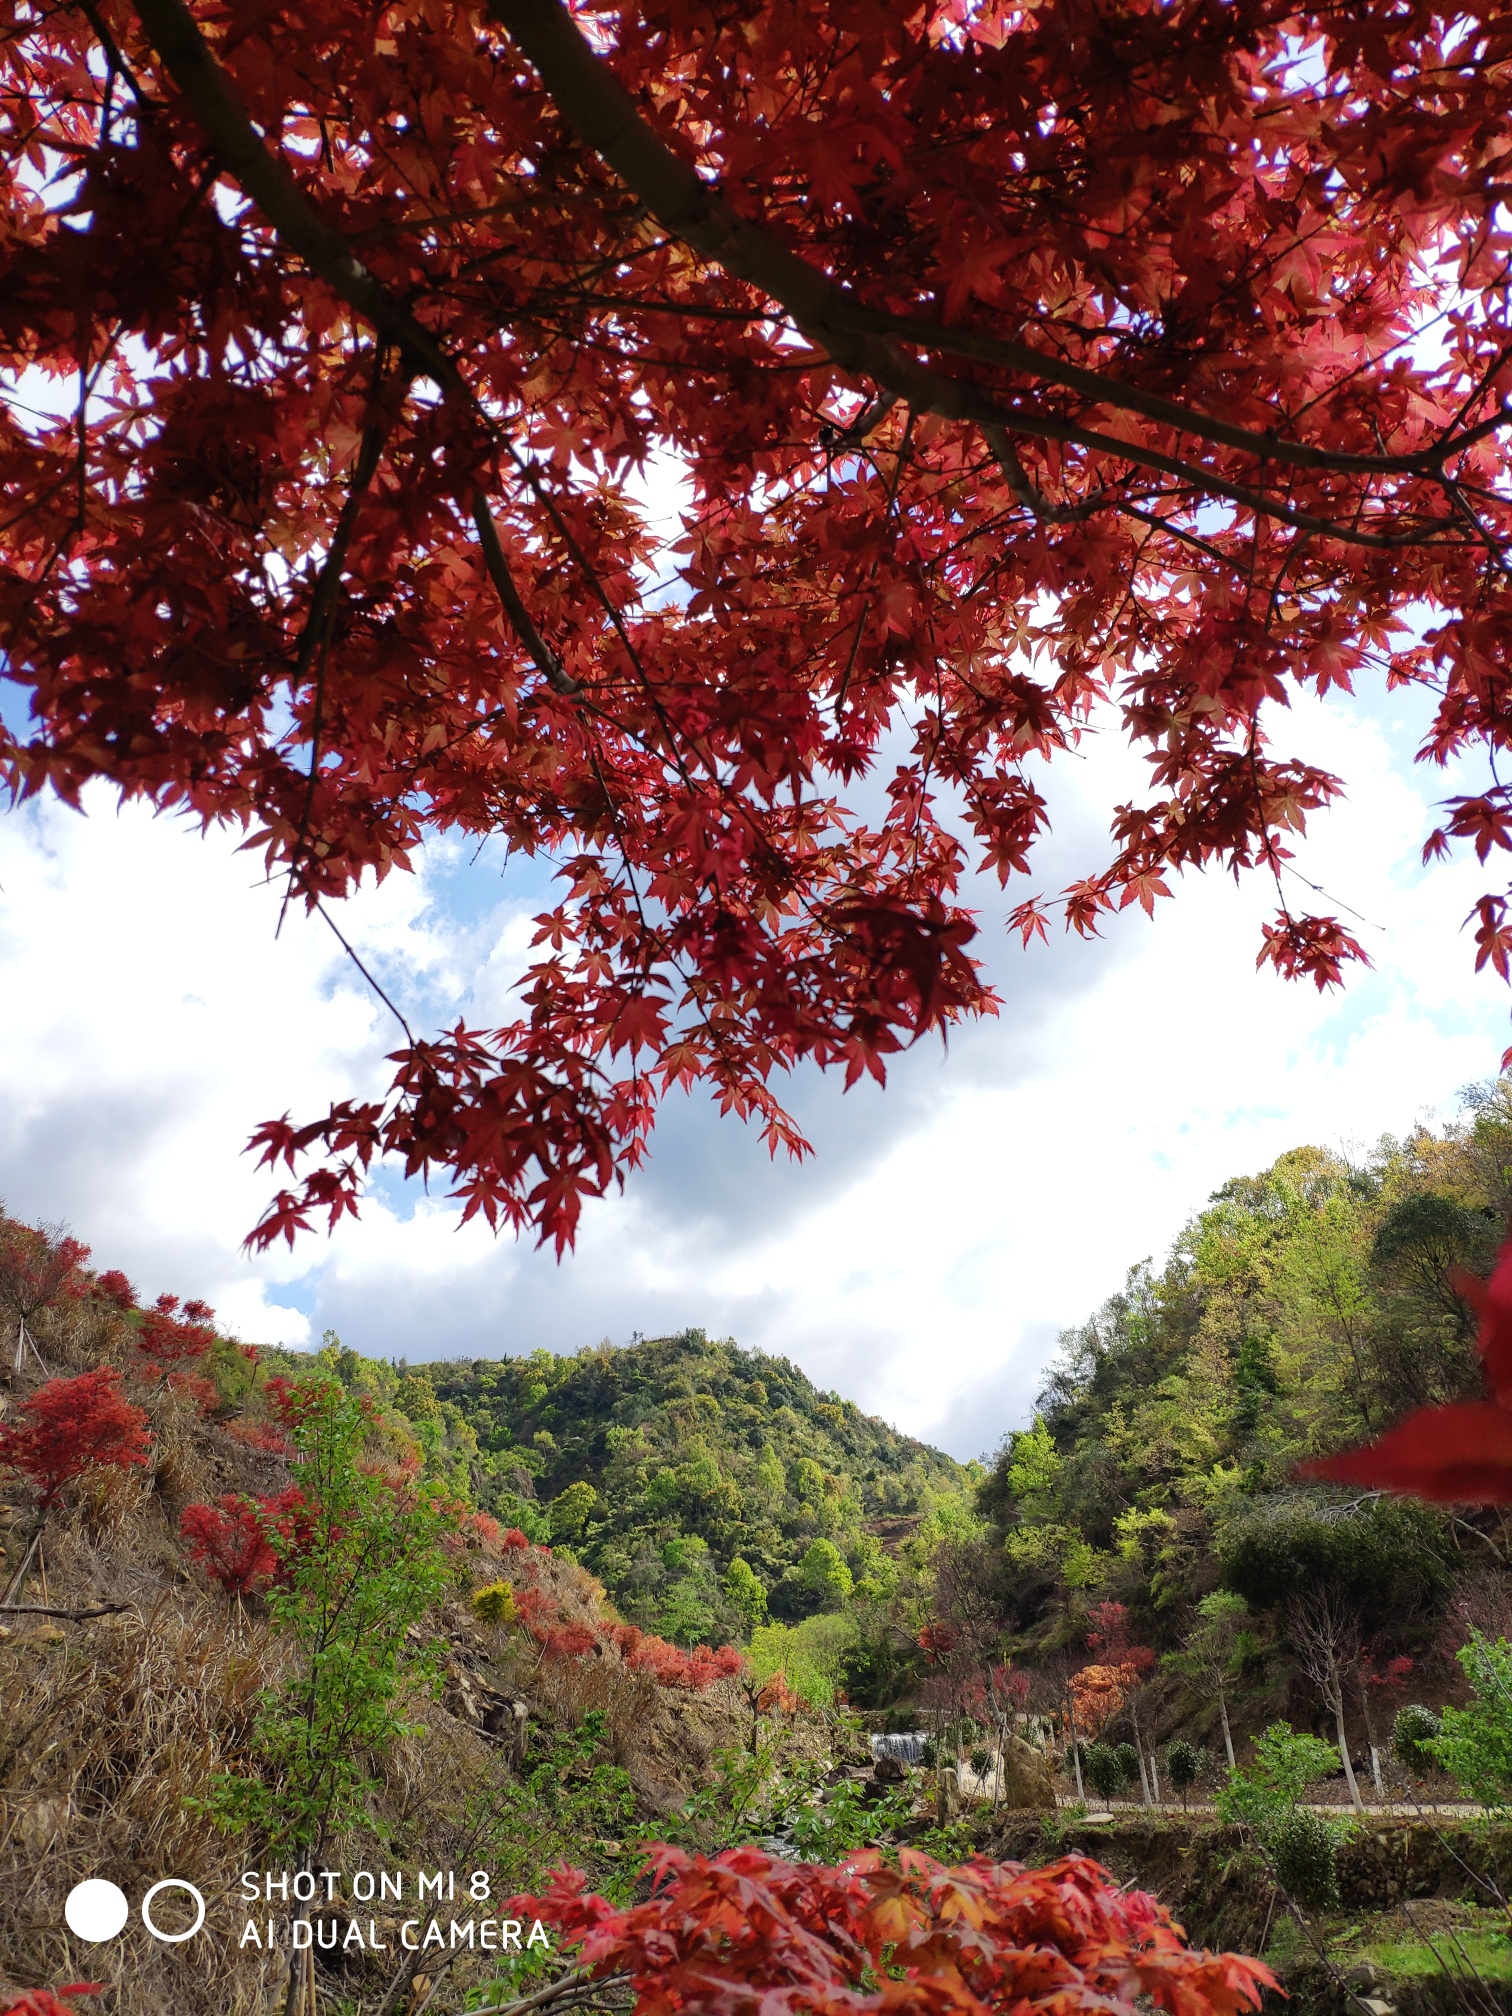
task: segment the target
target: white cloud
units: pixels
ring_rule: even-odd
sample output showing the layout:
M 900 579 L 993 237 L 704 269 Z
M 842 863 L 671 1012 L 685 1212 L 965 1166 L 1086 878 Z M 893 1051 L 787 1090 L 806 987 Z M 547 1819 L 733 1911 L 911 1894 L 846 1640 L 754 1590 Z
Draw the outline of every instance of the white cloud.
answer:
M 36 803 L 0 823 L 0 1013 L 5 1031 L 0 1186 L 17 1212 L 63 1218 L 145 1288 L 204 1294 L 247 1336 L 301 1339 L 331 1323 L 358 1347 L 419 1357 L 576 1345 L 694 1323 L 783 1354 L 901 1424 L 971 1454 L 1023 1417 L 1056 1330 L 1086 1315 L 1142 1255 L 1158 1255 L 1216 1184 L 1304 1140 L 1360 1144 L 1450 1106 L 1460 1084 L 1493 1073 L 1505 1037 L 1503 990 L 1473 976 L 1462 920 L 1483 880 L 1473 861 L 1424 871 L 1416 860 L 1439 779 L 1412 772 L 1407 701 L 1299 706 L 1288 725 L 1300 747 L 1351 780 L 1351 795 L 1302 846 L 1297 866 L 1330 897 L 1288 884 L 1294 904 L 1357 909 L 1376 968 L 1330 998 L 1253 970 L 1261 920 L 1276 909 L 1272 888 L 1193 877 L 1151 923 L 1125 917 L 1097 945 L 1061 941 L 1021 956 L 1002 941 L 1003 898 L 988 897 L 983 935 L 1006 1006 L 999 1021 L 903 1059 L 886 1094 L 800 1079 L 794 1101 L 820 1152 L 812 1164 L 771 1166 L 753 1137 L 694 1101 L 669 1108 L 649 1167 L 586 1215 L 579 1250 L 564 1263 L 457 1221 L 451 1206 L 383 1185 L 358 1224 L 254 1263 L 238 1250 L 271 1187 L 240 1150 L 255 1123 L 286 1108 L 308 1118 L 334 1097 L 378 1089 L 392 1030 L 321 925 L 291 911 L 275 943 L 279 899 L 233 842 L 90 795 L 88 818 Z M 363 893 L 342 911 L 343 929 L 429 1017 L 503 1014 L 540 885 L 497 884 L 441 848 L 420 873 Z M 1058 769 L 1054 861 L 1063 878 L 1092 864 L 1107 804 L 1140 788 L 1141 769 L 1111 737 Z

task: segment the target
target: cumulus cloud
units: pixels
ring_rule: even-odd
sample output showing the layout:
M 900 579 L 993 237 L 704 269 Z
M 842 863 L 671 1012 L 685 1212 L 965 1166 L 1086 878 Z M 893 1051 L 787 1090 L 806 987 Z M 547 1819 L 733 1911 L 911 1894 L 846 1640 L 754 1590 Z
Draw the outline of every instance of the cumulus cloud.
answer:
M 254 1262 L 239 1249 L 270 1188 L 239 1149 L 258 1120 L 380 1086 L 393 1028 L 322 926 L 292 912 L 275 938 L 280 898 L 233 843 L 89 794 L 86 817 L 35 801 L 0 823 L 1 1192 L 22 1216 L 63 1219 L 144 1288 L 204 1295 L 246 1336 L 306 1342 L 331 1326 L 362 1350 L 418 1358 L 577 1347 L 695 1324 L 795 1359 L 819 1382 L 966 1456 L 987 1450 L 1024 1417 L 1057 1334 L 1119 1286 L 1130 1262 L 1159 1254 L 1215 1186 L 1304 1140 L 1359 1145 L 1451 1107 L 1458 1086 L 1493 1072 L 1504 1040 L 1501 990 L 1473 976 L 1462 920 L 1482 882 L 1473 861 L 1423 869 L 1416 857 L 1440 780 L 1413 770 L 1411 696 L 1368 705 L 1307 703 L 1282 724 L 1297 746 L 1351 780 L 1350 797 L 1299 847 L 1297 870 L 1328 898 L 1290 881 L 1287 896 L 1304 907 L 1352 907 L 1375 967 L 1328 998 L 1254 970 L 1260 921 L 1277 907 L 1274 888 L 1194 876 L 1151 922 L 1129 915 L 1095 943 L 1060 938 L 1021 954 L 1002 929 L 1009 898 L 984 887 L 982 948 L 1003 1001 L 1001 1016 L 899 1059 L 886 1092 L 800 1074 L 788 1090 L 816 1155 L 795 1167 L 696 1097 L 669 1105 L 648 1166 L 586 1214 L 578 1251 L 564 1261 L 458 1221 L 447 1201 L 384 1179 L 358 1225 Z M 496 871 L 442 847 L 412 877 L 396 876 L 345 906 L 342 926 L 423 1020 L 504 1015 L 548 869 Z M 1056 830 L 1044 872 L 1052 886 L 1096 865 L 1108 804 L 1141 791 L 1143 770 L 1112 734 L 1093 738 L 1053 778 Z

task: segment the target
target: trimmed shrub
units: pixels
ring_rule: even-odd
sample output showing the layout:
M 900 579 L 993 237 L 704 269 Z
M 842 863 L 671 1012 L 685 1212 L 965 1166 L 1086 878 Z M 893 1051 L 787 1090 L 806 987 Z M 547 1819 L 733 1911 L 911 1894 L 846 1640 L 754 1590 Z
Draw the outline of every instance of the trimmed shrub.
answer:
M 1169 1745 L 1167 1751 L 1167 1768 L 1171 1784 L 1185 1801 L 1187 1795 L 1200 1777 L 1206 1761 L 1206 1753 L 1201 1748 L 1179 1738 Z
M 1407 1703 L 1398 1711 L 1392 1729 L 1391 1750 L 1397 1761 L 1412 1774 L 1422 1776 L 1437 1765 L 1437 1759 L 1427 1746 L 1441 1734 L 1441 1719 L 1435 1712 L 1422 1704 Z
M 1119 1795 L 1128 1784 L 1129 1774 L 1121 1752 L 1126 1746 L 1114 1747 L 1100 1743 L 1095 1743 L 1087 1747 L 1083 1757 L 1083 1771 L 1088 1784 L 1102 1798 L 1109 1800 Z
M 1335 1832 L 1325 1819 L 1308 1809 L 1299 1806 L 1282 1818 L 1272 1830 L 1268 1845 L 1277 1880 L 1302 1909 L 1315 1912 L 1336 1909 L 1339 1903 Z

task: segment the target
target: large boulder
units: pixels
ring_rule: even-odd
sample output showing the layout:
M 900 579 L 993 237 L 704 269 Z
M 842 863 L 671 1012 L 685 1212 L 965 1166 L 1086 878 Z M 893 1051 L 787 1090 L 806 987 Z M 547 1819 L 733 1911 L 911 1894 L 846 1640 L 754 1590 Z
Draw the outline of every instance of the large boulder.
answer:
M 1004 1742 L 1002 1757 L 1002 1805 L 1018 1809 L 1051 1810 L 1057 1805 L 1054 1775 L 1048 1759 L 1017 1736 L 1009 1735 Z

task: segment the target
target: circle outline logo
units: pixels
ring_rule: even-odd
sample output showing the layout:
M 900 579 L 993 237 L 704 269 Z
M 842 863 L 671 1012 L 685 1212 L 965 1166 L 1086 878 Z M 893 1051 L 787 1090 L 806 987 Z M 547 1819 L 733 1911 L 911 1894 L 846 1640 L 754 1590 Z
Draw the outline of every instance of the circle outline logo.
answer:
M 143 1924 L 153 1937 L 163 1943 L 180 1943 L 190 1938 L 200 1930 L 205 1920 L 206 1908 L 204 1897 L 196 1886 L 184 1879 L 166 1878 L 154 1883 L 144 1896 L 139 1909 Z M 160 1930 L 152 1920 L 149 1906 L 162 1891 L 175 1888 L 188 1892 L 194 1898 L 197 1908 L 197 1915 L 193 1923 L 187 1930 L 171 1933 Z

